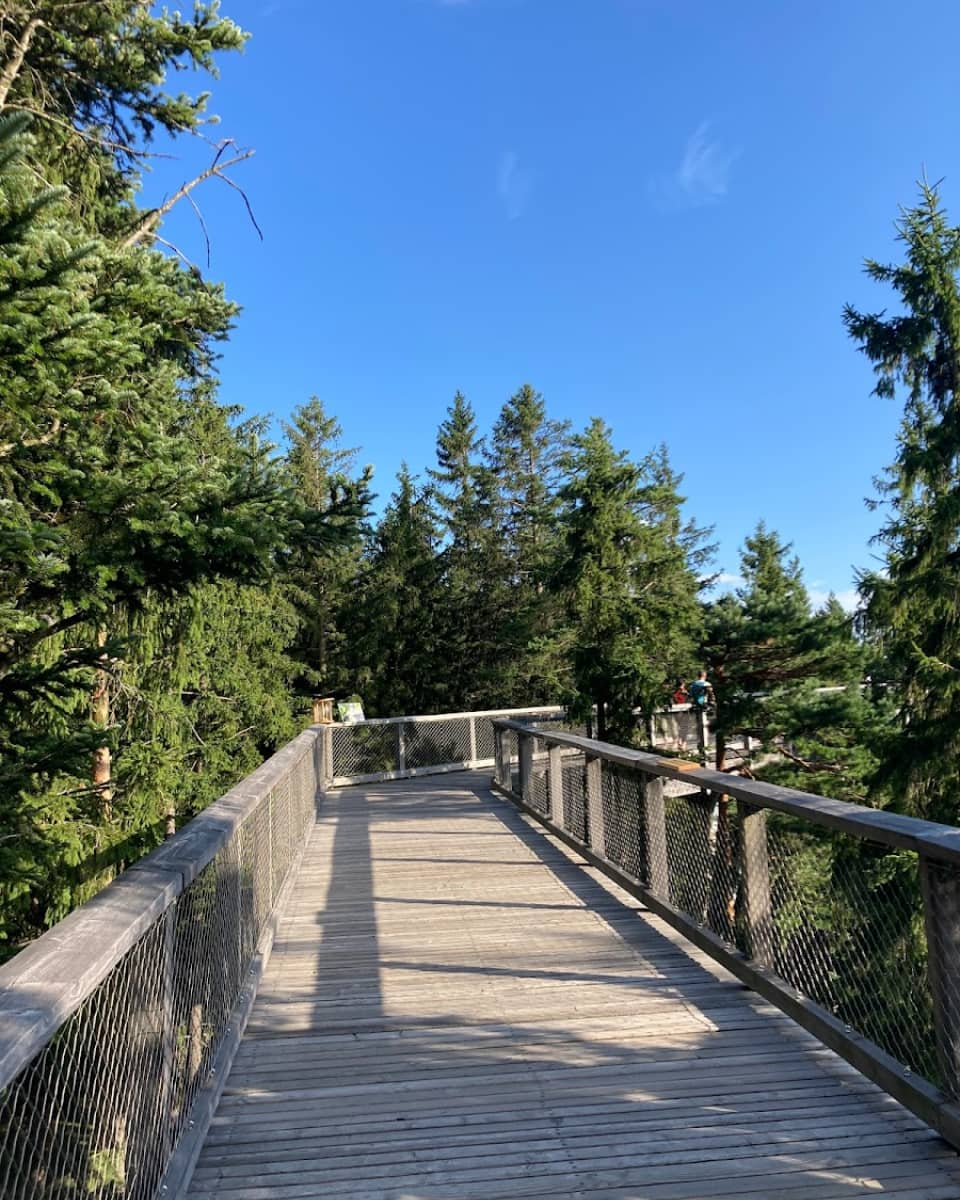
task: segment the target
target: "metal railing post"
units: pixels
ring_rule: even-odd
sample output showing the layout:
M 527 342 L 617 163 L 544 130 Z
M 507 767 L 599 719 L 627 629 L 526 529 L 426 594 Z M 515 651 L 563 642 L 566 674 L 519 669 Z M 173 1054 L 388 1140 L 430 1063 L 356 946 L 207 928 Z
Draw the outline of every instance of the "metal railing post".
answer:
M 669 898 L 669 869 L 666 830 L 666 814 L 663 779 L 658 776 L 642 775 L 642 820 L 645 881 L 653 894 L 665 899 Z
M 960 871 L 956 866 L 936 861 L 921 855 L 919 863 L 928 953 L 927 968 L 933 1004 L 933 1012 L 938 1058 L 944 1091 L 953 1098 L 960 1097 Z
M 477 741 L 476 718 L 470 715 L 469 722 L 469 763 L 471 767 L 475 766 L 478 760 L 478 746 Z
M 774 941 L 767 834 L 767 811 L 738 801 L 741 824 L 740 857 L 743 909 L 748 954 L 762 966 L 774 968 Z
M 588 845 L 602 857 L 605 853 L 605 836 L 602 785 L 602 761 L 599 757 L 587 756 L 585 770 L 585 786 L 587 838 Z

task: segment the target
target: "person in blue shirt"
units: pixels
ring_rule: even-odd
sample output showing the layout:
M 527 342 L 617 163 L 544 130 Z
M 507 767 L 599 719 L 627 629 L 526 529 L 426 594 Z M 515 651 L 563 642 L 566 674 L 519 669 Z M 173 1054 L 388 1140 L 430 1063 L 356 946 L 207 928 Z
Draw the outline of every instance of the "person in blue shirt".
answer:
M 714 691 L 708 679 L 706 670 L 701 669 L 698 673 L 697 678 L 688 685 L 687 690 L 690 703 L 696 708 L 704 709 L 709 705 L 713 705 L 715 701 Z

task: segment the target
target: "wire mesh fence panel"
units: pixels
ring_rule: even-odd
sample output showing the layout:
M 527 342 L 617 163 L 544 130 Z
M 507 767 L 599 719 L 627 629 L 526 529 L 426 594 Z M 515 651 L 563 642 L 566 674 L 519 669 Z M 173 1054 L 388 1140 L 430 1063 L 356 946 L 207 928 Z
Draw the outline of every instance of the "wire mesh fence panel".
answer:
M 643 857 L 641 815 L 642 793 L 642 778 L 637 772 L 622 769 L 611 763 L 604 762 L 602 774 L 602 792 L 605 857 L 634 878 L 641 878 Z
M 934 1081 L 940 1081 L 931 993 L 927 977 L 928 951 L 917 855 L 818 829 L 784 814 L 766 813 L 766 849 L 771 915 L 765 950 L 776 973 L 910 1068 Z M 744 947 L 748 940 L 741 926 L 739 941 Z
M 406 768 L 415 769 L 467 762 L 471 757 L 470 721 L 466 718 L 450 718 L 441 720 L 421 721 L 411 720 L 405 721 Z
M 585 771 L 586 771 L 586 760 L 581 754 L 564 759 L 562 763 L 562 824 L 564 829 L 574 837 L 586 843 L 587 835 Z
M 494 759 L 494 732 L 492 718 L 488 717 L 474 717 L 475 727 L 476 753 L 477 759 L 483 761 Z
M 163 1033 L 164 925 L 159 922 L 124 958 L 0 1098 L 0 1194 L 7 1200 L 64 1200 L 75 1197 L 148 1199 L 156 1191 L 165 1162 L 162 1143 L 155 1134 L 164 1124 L 162 1087 L 164 1055 Z
M 705 924 L 707 912 L 713 832 L 713 797 L 698 792 L 694 797 L 666 797 L 665 804 L 669 899 L 673 905 L 690 916 L 698 924 Z
M 392 723 L 376 724 L 359 724 L 334 726 L 332 730 L 333 777 L 346 778 L 388 772 L 397 769 L 397 738 L 396 725 Z
M 146 930 L 103 977 L 92 978 L 89 992 L 41 1048 L 0 1090 L 0 1195 L 5 1200 L 145 1200 L 155 1197 L 170 1159 L 185 1130 L 198 1093 L 210 1074 L 231 1022 L 259 942 L 269 921 L 277 891 L 312 820 L 316 781 L 313 738 L 306 735 L 297 753 L 286 755 L 271 786 L 250 783 L 264 792 L 184 890 L 156 913 Z M 196 818 L 203 833 L 194 843 L 172 840 L 163 849 L 200 844 L 219 819 Z M 101 904 L 93 912 L 117 912 Z M 162 856 L 153 873 L 162 874 Z

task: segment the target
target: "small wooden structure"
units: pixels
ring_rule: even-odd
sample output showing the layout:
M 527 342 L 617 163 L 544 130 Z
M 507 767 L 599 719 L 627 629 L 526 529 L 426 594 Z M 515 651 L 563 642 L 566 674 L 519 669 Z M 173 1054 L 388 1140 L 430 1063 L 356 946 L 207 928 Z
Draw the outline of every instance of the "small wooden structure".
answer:
M 330 697 L 314 697 L 312 704 L 312 724 L 334 724 L 334 699 Z

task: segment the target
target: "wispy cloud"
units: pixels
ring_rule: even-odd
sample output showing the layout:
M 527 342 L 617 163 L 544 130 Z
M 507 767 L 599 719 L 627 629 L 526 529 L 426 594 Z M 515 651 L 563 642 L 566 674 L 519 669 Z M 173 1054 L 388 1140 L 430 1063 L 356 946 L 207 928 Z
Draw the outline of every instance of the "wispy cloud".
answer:
M 508 220 L 516 220 L 522 215 L 526 208 L 533 189 L 535 177 L 533 171 L 522 164 L 516 150 L 507 150 L 502 154 L 497 168 L 496 189 Z
M 687 139 L 679 165 L 673 171 L 656 175 L 651 181 L 651 191 L 660 201 L 674 207 L 697 207 L 719 203 L 728 194 L 733 164 L 739 156 L 739 150 L 729 148 L 718 138 L 712 135 L 710 122 L 704 120 Z

